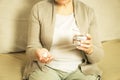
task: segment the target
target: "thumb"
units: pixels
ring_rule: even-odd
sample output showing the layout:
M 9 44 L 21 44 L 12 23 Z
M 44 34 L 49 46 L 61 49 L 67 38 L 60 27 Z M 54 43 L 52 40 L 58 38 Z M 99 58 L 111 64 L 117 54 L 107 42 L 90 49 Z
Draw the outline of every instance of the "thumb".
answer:
M 91 40 L 92 38 L 92 36 L 90 34 L 86 34 L 88 40 Z

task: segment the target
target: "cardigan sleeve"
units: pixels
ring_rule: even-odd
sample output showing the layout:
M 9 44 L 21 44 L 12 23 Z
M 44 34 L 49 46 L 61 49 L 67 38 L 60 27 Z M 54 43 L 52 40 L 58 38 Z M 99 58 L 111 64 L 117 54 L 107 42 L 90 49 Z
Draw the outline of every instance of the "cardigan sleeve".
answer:
M 28 34 L 27 48 L 27 50 L 26 51 L 28 52 L 26 52 L 28 57 L 29 58 L 31 59 L 29 60 L 36 60 L 35 53 L 36 50 L 42 48 L 42 46 L 40 42 L 40 23 L 38 13 L 37 5 L 34 5 L 36 6 L 32 6 L 34 7 L 32 8 L 29 20 Z
M 88 14 L 89 20 L 89 27 L 90 25 L 88 32 L 92 37 L 93 51 L 93 53 L 91 54 L 86 54 L 87 58 L 89 63 L 95 63 L 99 61 L 103 58 L 104 54 L 103 48 L 99 38 L 99 34 L 98 27 L 96 21 L 96 19 L 93 9 L 89 9 L 88 11 L 89 15 Z

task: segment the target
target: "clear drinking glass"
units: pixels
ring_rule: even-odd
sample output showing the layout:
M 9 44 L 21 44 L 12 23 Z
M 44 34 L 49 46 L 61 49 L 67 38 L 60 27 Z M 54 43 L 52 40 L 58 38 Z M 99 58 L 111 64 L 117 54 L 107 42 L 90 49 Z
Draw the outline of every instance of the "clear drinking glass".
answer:
M 80 35 L 74 35 L 73 38 L 73 45 L 76 46 L 81 46 L 81 41 L 85 41 L 87 39 L 86 35 L 82 34 L 78 34 Z

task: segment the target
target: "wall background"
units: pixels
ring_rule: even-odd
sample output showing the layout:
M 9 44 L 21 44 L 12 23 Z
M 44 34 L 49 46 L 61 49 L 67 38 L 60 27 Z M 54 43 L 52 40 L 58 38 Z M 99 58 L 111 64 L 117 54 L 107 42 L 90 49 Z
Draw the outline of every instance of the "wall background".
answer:
M 96 13 L 98 23 L 101 34 L 101 40 L 109 40 L 113 39 L 120 38 L 120 14 L 119 16 L 120 12 L 120 0 L 80 0 L 82 1 L 89 5 L 93 8 L 94 8 L 94 9 Z M 14 26 L 14 23 L 8 22 L 14 19 L 15 21 L 15 19 L 20 20 L 22 19 L 23 20 L 27 19 L 29 12 L 30 9 L 33 4 L 39 1 L 40 0 L 9 0 L 11 1 L 7 0 L 0 0 L 0 28 L 4 26 L 4 27 L 7 26 Z M 6 27 L 9 28 L 11 27 Z M 19 16 L 21 17 L 18 17 Z
M 26 46 L 27 35 L 28 19 L 31 8 L 33 5 L 34 4 L 40 0 L 0 0 L 0 53 L 3 53 L 12 52 L 25 50 Z
M 115 39 L 120 39 L 120 0 L 81 0 L 90 6 L 95 10 L 97 18 L 97 22 L 99 27 L 99 30 L 101 34 L 100 36 L 102 41 L 110 40 Z
M 24 50 L 26 45 L 26 38 L 28 22 L 28 18 L 31 8 L 33 5 L 34 4 L 40 0 L 0 0 L 0 46 L 1 52 L 5 52 L 11 51 L 11 52 L 15 50 L 19 51 L 20 50 Z M 111 40 L 116 39 L 120 39 L 120 5 L 120 0 L 81 0 L 93 8 L 94 8 L 97 17 L 98 27 L 99 25 L 100 37 L 101 41 Z M 5 45 L 6 44 L 8 45 Z

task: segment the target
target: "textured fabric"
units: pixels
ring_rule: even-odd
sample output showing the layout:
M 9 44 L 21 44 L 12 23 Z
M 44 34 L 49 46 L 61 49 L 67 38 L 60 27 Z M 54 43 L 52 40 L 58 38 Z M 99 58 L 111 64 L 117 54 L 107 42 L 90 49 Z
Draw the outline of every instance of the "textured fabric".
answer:
M 59 70 L 53 69 L 49 67 L 43 66 L 46 68 L 44 69 L 46 70 L 42 71 L 39 69 L 37 69 L 30 75 L 29 80 L 98 80 L 97 77 L 98 79 L 98 75 L 85 75 L 81 72 L 80 68 L 76 69 L 74 72 L 70 73 L 64 72 Z
M 34 71 L 36 67 L 33 62 L 36 60 L 35 54 L 36 49 L 39 49 L 43 47 L 48 49 L 49 50 L 50 50 L 53 38 L 54 30 L 55 17 L 56 11 L 56 6 L 54 6 L 54 0 L 44 0 L 46 1 L 41 1 L 38 3 L 32 8 L 30 20 L 30 24 L 28 33 L 28 39 L 27 54 L 29 57 L 29 62 L 25 70 L 25 74 L 29 75 L 30 73 L 30 72 Z M 87 60 L 87 63 L 89 63 L 89 64 L 85 64 L 81 67 L 82 71 L 86 74 L 92 74 L 97 73 L 95 74 L 100 74 L 100 72 L 95 63 L 96 63 L 102 59 L 104 54 L 102 47 L 102 46 L 99 40 L 99 36 L 97 35 L 98 31 L 97 29 L 95 17 L 94 12 L 93 10 L 81 2 L 77 0 L 73 0 L 74 6 L 74 14 L 76 22 L 78 26 L 78 27 L 83 34 L 87 32 L 88 33 L 92 36 L 93 46 L 94 49 L 92 54 L 90 55 L 85 55 L 85 53 L 81 51 L 79 52 L 84 55 L 83 56 L 85 61 Z
M 51 46 L 50 52 L 54 57 L 54 59 L 48 64 L 47 65 L 55 69 L 58 69 L 63 71 L 70 72 L 74 71 L 77 67 L 78 65 L 82 63 L 82 56 L 80 54 L 79 50 L 77 50 L 75 46 L 73 44 L 73 36 L 77 34 L 79 32 L 73 31 L 74 27 L 75 29 L 78 28 L 76 25 L 75 21 L 74 16 L 73 14 L 67 15 L 66 16 L 57 14 L 56 17 L 55 26 L 53 38 L 53 42 Z
M 22 80 L 22 76 L 23 68 L 25 67 L 26 59 L 25 61 L 26 58 L 25 53 L 18 53 L 4 54 L 1 53 L 0 56 L 0 80 Z
M 105 56 L 101 62 L 100 61 L 99 65 L 103 71 L 103 73 L 102 80 L 120 80 L 120 61 L 119 63 L 120 59 L 120 39 L 116 40 L 111 40 L 103 43 L 103 48 L 105 51 Z

